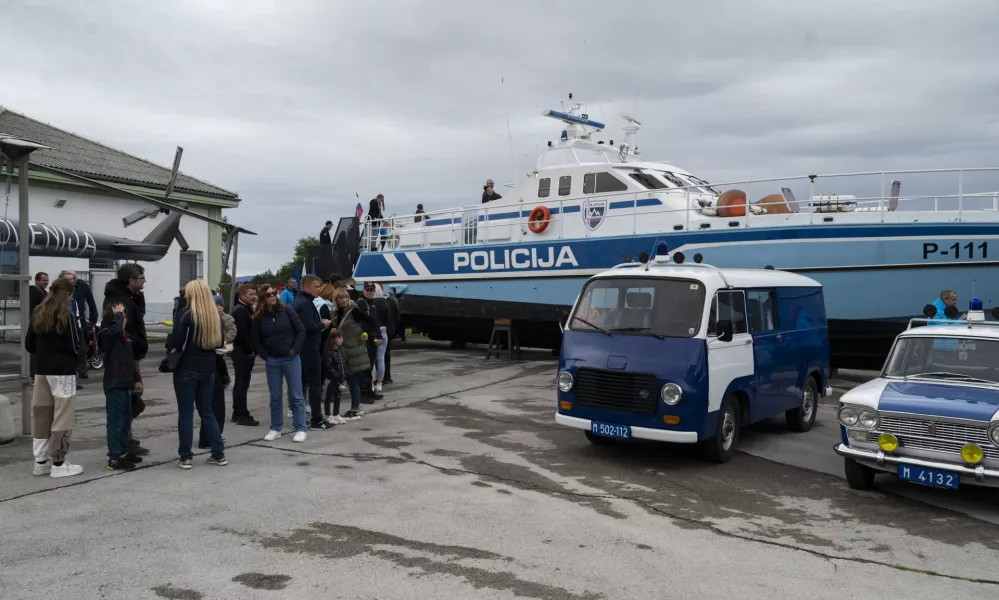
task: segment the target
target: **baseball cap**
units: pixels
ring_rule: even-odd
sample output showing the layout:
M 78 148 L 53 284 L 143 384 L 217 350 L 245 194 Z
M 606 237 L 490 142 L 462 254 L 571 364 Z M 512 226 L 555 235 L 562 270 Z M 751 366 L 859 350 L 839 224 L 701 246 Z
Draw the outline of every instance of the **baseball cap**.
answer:
M 375 284 L 372 282 L 365 282 L 364 286 L 364 290 L 367 291 L 375 291 L 376 289 Z
M 224 306 L 223 298 L 219 295 L 214 295 L 214 301 L 216 305 L 220 306 Z

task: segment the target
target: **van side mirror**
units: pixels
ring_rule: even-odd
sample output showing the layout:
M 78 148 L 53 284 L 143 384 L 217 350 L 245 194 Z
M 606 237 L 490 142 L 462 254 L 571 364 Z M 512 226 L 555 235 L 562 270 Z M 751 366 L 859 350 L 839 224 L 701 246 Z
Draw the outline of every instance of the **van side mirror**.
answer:
M 733 338 L 733 325 L 731 320 L 717 320 L 716 331 L 718 340 L 724 342 L 730 342 Z

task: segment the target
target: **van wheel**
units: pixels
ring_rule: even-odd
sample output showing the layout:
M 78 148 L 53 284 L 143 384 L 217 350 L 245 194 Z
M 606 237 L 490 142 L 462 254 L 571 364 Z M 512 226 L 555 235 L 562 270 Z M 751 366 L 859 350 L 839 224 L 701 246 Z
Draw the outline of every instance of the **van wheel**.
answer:
M 104 365 L 104 359 L 103 355 L 97 354 L 89 359 L 89 363 L 91 368 L 95 370 L 100 370 Z
M 706 459 L 713 462 L 722 463 L 728 462 L 734 454 L 739 437 L 739 424 L 736 399 L 731 396 L 725 398 L 718 412 L 718 417 L 714 436 L 701 442 L 702 451 Z
M 876 472 L 871 468 L 861 464 L 850 458 L 845 458 L 845 473 L 848 484 L 851 488 L 859 490 L 872 490 L 873 484 Z
M 600 446 L 608 446 L 612 445 L 617 441 L 613 438 L 596 435 L 589 431 L 585 432 L 586 437 L 592 444 Z
M 785 413 L 788 428 L 796 432 L 808 432 L 814 425 L 817 413 L 818 401 L 818 390 L 814 379 L 807 376 L 802 395 L 802 401 L 800 406 Z

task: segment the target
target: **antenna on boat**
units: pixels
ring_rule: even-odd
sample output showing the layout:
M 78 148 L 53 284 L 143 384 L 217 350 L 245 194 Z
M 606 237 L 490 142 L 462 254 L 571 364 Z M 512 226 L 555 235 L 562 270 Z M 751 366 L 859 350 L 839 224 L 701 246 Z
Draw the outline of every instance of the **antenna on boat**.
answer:
M 508 137 L 511 155 L 511 163 L 513 178 L 513 182 L 516 186 L 517 178 L 517 172 L 514 149 L 512 137 L 512 131 L 510 123 L 509 109 L 505 87 L 505 78 L 501 78 L 501 87 L 503 91 L 503 96 L 506 118 L 506 122 L 508 133 Z

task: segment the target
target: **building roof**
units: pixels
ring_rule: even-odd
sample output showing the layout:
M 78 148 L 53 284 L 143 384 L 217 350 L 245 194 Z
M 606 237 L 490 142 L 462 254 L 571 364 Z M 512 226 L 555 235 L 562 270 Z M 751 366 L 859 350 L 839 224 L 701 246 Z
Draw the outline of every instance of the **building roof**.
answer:
M 31 163 L 60 169 L 97 180 L 116 183 L 139 185 L 156 189 L 167 189 L 172 169 L 148 161 L 9 110 L 0 106 L 0 132 L 46 145 L 51 149 L 35 151 L 31 156 Z M 175 190 L 201 195 L 238 201 L 237 194 L 179 172 L 174 186 Z

